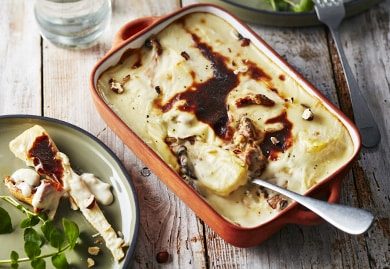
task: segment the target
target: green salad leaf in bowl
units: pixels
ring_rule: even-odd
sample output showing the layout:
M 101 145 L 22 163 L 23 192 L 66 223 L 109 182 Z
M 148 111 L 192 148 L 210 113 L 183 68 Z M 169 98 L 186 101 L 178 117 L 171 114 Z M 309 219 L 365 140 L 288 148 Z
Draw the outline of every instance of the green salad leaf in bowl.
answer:
M 280 11 L 301 12 L 307 12 L 312 10 L 313 9 L 314 3 L 310 0 L 300 0 L 296 1 L 290 0 L 264 0 L 267 1 L 271 5 L 274 11 Z

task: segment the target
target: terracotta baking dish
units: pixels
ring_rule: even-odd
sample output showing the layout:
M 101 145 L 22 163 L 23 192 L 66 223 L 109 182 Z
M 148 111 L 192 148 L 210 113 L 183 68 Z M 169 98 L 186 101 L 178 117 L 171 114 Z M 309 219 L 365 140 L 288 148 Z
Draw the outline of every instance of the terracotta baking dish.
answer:
M 251 228 L 245 228 L 232 224 L 218 213 L 189 186 L 185 183 L 179 175 L 173 170 L 150 148 L 117 116 L 101 97 L 96 87 L 97 81 L 102 72 L 111 66 L 116 64 L 127 49 L 141 47 L 148 37 L 159 32 L 172 22 L 187 14 L 195 12 L 207 12 L 218 16 L 229 22 L 237 30 L 245 36 L 250 38 L 251 42 L 261 50 L 283 70 L 300 84 L 311 94 L 323 102 L 326 108 L 332 113 L 345 125 L 351 136 L 354 146 L 353 154 L 347 162 L 341 165 L 337 171 L 310 189 L 305 195 L 320 197 L 332 203 L 338 202 L 340 193 L 340 183 L 348 168 L 360 150 L 361 142 L 359 133 L 351 121 L 316 89 L 300 75 L 254 32 L 248 26 L 226 11 L 214 5 L 206 4 L 197 4 L 185 7 L 163 17 L 149 17 L 137 19 L 126 24 L 119 30 L 114 41 L 112 49 L 95 65 L 90 78 L 90 87 L 94 102 L 100 114 L 109 126 L 138 157 L 181 199 L 206 223 L 226 241 L 238 247 L 249 247 L 261 243 L 288 223 L 310 225 L 319 224 L 322 220 L 318 216 L 294 203 L 282 211 L 271 220 L 259 226 Z

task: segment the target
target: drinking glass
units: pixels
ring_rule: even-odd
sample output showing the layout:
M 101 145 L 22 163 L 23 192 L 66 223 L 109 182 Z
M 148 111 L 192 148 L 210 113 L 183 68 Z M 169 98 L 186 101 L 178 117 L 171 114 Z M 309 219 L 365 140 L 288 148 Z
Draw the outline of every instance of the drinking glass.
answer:
M 100 37 L 109 23 L 111 18 L 111 0 L 36 0 L 34 8 L 35 17 L 40 29 L 42 36 L 56 45 L 64 47 L 79 48 L 84 48 L 89 47 L 94 44 L 96 40 Z

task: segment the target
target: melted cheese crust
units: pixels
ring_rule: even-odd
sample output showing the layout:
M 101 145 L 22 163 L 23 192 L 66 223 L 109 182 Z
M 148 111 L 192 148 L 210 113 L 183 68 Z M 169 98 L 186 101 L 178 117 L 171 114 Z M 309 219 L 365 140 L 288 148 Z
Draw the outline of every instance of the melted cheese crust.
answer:
M 250 118 L 257 129 L 264 133 L 273 129 L 281 128 L 278 123 L 269 124 L 265 121 L 278 116 L 286 110 L 288 120 L 294 125 L 291 130 L 292 146 L 279 153 L 275 161 L 269 159 L 261 178 L 302 194 L 336 170 L 350 158 L 353 152 L 353 144 L 348 132 L 341 122 L 322 105 L 321 101 L 307 92 L 292 78 L 287 75 L 263 53 L 252 44 L 242 47 L 242 40 L 238 40 L 236 31 L 229 23 L 214 15 L 206 13 L 193 13 L 170 25 L 155 36 L 161 46 L 162 52 L 160 56 L 156 49 L 145 47 L 130 52 L 121 62 L 105 71 L 98 80 L 98 88 L 102 97 L 127 125 L 170 165 L 174 170 L 179 171 L 177 158 L 165 142 L 166 137 L 184 138 L 194 136 L 203 144 L 223 148 L 229 142 L 218 137 L 209 125 L 197 119 L 196 114 L 179 110 L 179 105 L 183 104 L 183 100 L 177 101 L 170 110 L 163 112 L 156 104 L 156 99 L 164 104 L 177 94 L 185 91 L 194 83 L 200 83 L 206 81 L 214 75 L 210 62 L 195 45 L 190 33 L 194 33 L 215 52 L 225 57 L 227 67 L 239 75 L 239 85 L 229 93 L 226 99 L 229 118 L 234 127 L 243 116 Z M 276 195 L 271 191 L 267 191 L 242 181 L 241 187 L 227 195 L 221 195 L 212 191 L 198 180 L 195 182 L 201 194 L 215 210 L 232 222 L 245 227 L 253 227 L 271 219 L 282 209 L 281 205 L 272 207 L 269 199 Z M 250 94 L 263 94 L 276 103 L 272 107 L 252 105 L 238 108 L 235 101 Z M 256 80 L 245 74 L 248 59 L 264 71 L 272 79 L 266 80 Z M 309 106 L 315 117 L 312 121 L 303 120 L 302 113 Z M 111 89 L 112 80 L 120 82 L 124 91 L 119 94 Z M 189 155 L 193 164 L 197 165 L 196 154 Z M 184 51 L 190 58 L 182 56 Z M 207 169 L 203 163 L 199 167 Z

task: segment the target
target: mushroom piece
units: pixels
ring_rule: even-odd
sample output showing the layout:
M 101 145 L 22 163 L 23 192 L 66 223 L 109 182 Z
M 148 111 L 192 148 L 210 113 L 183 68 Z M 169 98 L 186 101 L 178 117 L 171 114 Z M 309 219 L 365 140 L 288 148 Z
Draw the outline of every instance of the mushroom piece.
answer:
M 242 117 L 236 131 L 233 137 L 233 145 L 230 146 L 234 153 L 248 165 L 249 177 L 253 178 L 261 175 L 265 167 L 267 160 L 263 154 L 259 145 L 262 142 L 263 138 L 257 130 L 251 120 L 247 117 Z

